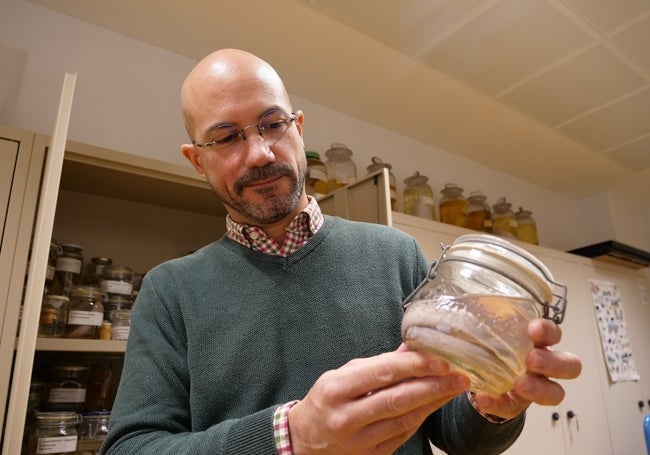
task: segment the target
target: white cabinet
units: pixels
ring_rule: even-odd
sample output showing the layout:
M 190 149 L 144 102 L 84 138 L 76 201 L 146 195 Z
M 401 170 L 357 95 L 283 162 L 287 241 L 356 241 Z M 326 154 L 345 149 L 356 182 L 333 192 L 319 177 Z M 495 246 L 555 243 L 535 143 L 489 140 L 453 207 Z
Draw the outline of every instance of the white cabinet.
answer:
M 77 243 L 83 245 L 85 261 L 94 256 L 110 256 L 116 263 L 128 265 L 140 273 L 165 260 L 183 255 L 215 240 L 225 232 L 225 210 L 204 181 L 189 168 L 68 141 L 60 175 L 60 188 L 56 203 L 51 205 L 49 222 L 53 222 L 52 237 L 62 243 Z M 13 292 L 0 294 L 3 304 L 2 365 L 10 365 L 15 351 L 16 355 L 15 366 L 21 361 L 29 364 L 19 370 L 6 368 L 0 370 L 3 401 L 16 392 L 17 384 L 28 389 L 33 369 L 43 359 L 115 358 L 123 355 L 126 342 L 112 341 L 37 338 L 37 324 L 22 330 L 16 339 L 16 329 L 27 265 L 27 260 L 38 192 L 48 138 L 26 132 L 0 128 L 0 133 L 9 140 L 19 142 L 21 160 L 24 146 L 27 162 L 21 172 L 31 178 L 29 194 L 12 193 L 10 207 L 17 204 L 20 219 L 12 224 L 6 223 L 3 247 L 2 277 L 9 276 Z M 3 442 L 3 455 L 17 455 L 23 436 L 27 393 L 23 404 L 17 403 L 16 408 L 5 415 L 6 431 Z M 24 304 L 36 312 L 40 311 L 41 299 L 39 294 Z M 31 351 L 21 355 L 13 348 L 22 344 L 33 344 Z M 4 252 L 12 252 L 5 269 Z M 13 373 L 13 381 L 9 387 L 9 376 Z M 7 237 L 10 230 L 14 237 Z
M 650 306 L 647 299 L 650 286 L 647 272 L 631 269 L 533 245 L 516 242 L 544 262 L 557 280 L 568 285 L 568 302 L 565 320 L 562 324 L 563 340 L 557 348 L 576 353 L 583 361 L 583 372 L 579 378 L 569 381 L 560 381 L 566 390 L 566 397 L 560 405 L 555 407 L 531 406 L 527 412 L 527 422 L 521 438 L 506 452 L 510 455 L 561 454 L 606 454 L 623 455 L 644 453 L 645 449 L 642 427 L 643 416 L 648 412 L 650 383 Z M 602 349 L 588 281 L 593 278 L 614 282 L 619 286 L 634 357 L 641 381 L 610 384 Z M 430 261 L 437 259 L 441 251 L 441 244 L 450 244 L 459 236 L 473 231 L 395 212 L 390 213 L 390 209 L 383 201 L 368 199 L 375 194 L 380 196 L 385 192 L 382 188 L 364 190 L 367 199 L 360 202 L 353 198 L 345 199 L 345 192 L 336 194 L 339 200 L 336 205 L 332 204 L 330 194 L 324 198 L 324 211 L 341 216 L 353 214 L 352 219 L 387 224 L 413 235 Z M 371 177 L 362 179 L 353 186 L 371 187 L 383 184 L 384 180 Z M 370 206 L 389 213 L 368 214 Z M 359 190 L 351 188 L 346 191 L 352 193 Z M 645 407 L 638 407 L 641 401 Z

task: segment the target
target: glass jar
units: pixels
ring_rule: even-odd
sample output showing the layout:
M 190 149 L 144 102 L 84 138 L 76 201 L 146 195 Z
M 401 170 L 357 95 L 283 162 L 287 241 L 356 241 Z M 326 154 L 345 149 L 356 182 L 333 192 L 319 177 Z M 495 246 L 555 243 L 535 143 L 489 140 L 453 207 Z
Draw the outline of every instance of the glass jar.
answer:
M 69 296 L 70 289 L 74 286 L 80 283 L 83 260 L 83 247 L 75 244 L 61 244 L 61 249 L 56 261 L 56 277 L 58 282 L 61 287 L 61 292 L 56 292 L 62 295 Z
M 439 261 L 434 261 L 428 276 L 404 302 L 406 310 L 402 323 L 402 336 L 407 347 L 412 350 L 427 350 L 443 357 L 467 373 L 470 378 L 472 391 L 499 395 L 511 389 L 515 379 L 526 372 L 525 358 L 534 345 L 526 332 L 530 320 L 543 316 L 558 323 L 562 322 L 566 306 L 566 285 L 556 282 L 548 268 L 533 255 L 504 239 L 485 234 L 462 235 L 450 246 L 444 247 Z
M 50 246 L 48 257 L 48 262 L 47 266 L 46 273 L 45 285 L 44 294 L 48 294 L 52 293 L 53 289 L 54 282 L 56 275 L 56 267 L 57 259 L 60 253 L 60 247 L 55 241 L 51 241 Z
M 113 399 L 112 393 L 113 389 L 113 369 L 111 363 L 99 363 L 91 365 L 88 373 L 87 392 L 85 406 L 85 411 L 106 411 L 112 409 Z
M 329 192 L 327 167 L 321 159 L 319 154 L 314 151 L 306 151 L 306 156 L 307 168 L 305 180 L 305 187 L 307 194 L 317 198 L 328 193 Z
M 80 365 L 55 365 L 53 368 L 53 378 L 48 392 L 47 407 L 47 411 L 79 411 L 84 410 L 87 387 L 87 367 Z
M 75 453 L 77 449 L 78 435 L 76 427 L 79 422 L 78 414 L 74 412 L 45 412 L 36 414 L 35 423 L 35 428 L 30 438 L 28 453 L 30 455 L 53 454 L 55 455 Z
M 340 143 L 332 143 L 330 148 L 325 152 L 326 158 L 325 164 L 327 169 L 329 190 L 332 191 L 355 182 L 357 177 L 356 166 L 352 159 L 353 152 L 345 145 Z
M 394 175 L 391 171 L 393 165 L 383 162 L 380 158 L 372 156 L 371 160 L 372 164 L 367 167 L 367 174 L 371 174 L 384 168 L 388 169 L 389 173 L 389 184 L 390 194 L 391 210 L 393 211 L 397 210 L 397 192 L 396 179 Z
M 537 245 L 539 244 L 536 223 L 532 216 L 532 212 L 519 207 L 519 211 L 515 213 L 515 217 L 517 224 L 517 239 L 521 241 Z
M 417 171 L 412 175 L 404 180 L 405 186 L 403 194 L 404 213 L 431 220 L 434 220 L 434 197 L 432 188 L 427 184 L 428 178 Z
M 100 327 L 104 319 L 103 294 L 98 288 L 89 286 L 74 286 L 70 292 L 70 299 L 68 315 L 66 327 L 66 338 L 99 339 Z
M 133 305 L 133 300 L 131 296 L 124 295 L 118 294 L 109 294 L 106 302 L 104 305 L 104 321 L 111 321 L 115 312 L 119 310 L 130 310 Z
M 119 310 L 114 312 L 111 321 L 112 328 L 111 331 L 111 340 L 120 340 L 124 341 L 128 339 L 131 324 L 130 322 L 131 314 L 131 310 Z
M 449 224 L 461 227 L 467 227 L 467 213 L 468 205 L 463 193 L 463 188 L 453 183 L 447 183 L 441 191 L 442 195 L 439 203 L 440 209 L 440 221 L 443 223 Z
M 85 412 L 81 414 L 81 420 L 79 424 L 78 431 L 79 440 L 77 448 L 79 455 L 99 455 L 99 450 L 108 433 L 108 427 L 111 415 L 110 411 L 101 411 L 99 412 Z
M 68 312 L 69 298 L 64 296 L 48 294 L 43 297 L 40 315 L 38 333 L 38 337 L 64 337 Z
M 140 290 L 145 273 L 134 273 L 133 281 L 132 298 L 131 300 L 134 301 L 136 298 Z
M 476 231 L 488 233 L 492 233 L 492 228 L 491 209 L 486 200 L 486 198 L 481 191 L 473 191 L 468 195 L 467 202 L 468 206 L 467 227 Z
M 113 263 L 112 259 L 108 257 L 93 257 L 90 262 L 87 266 L 84 275 L 83 280 L 83 284 L 96 286 L 105 269 Z
M 122 265 L 112 265 L 105 268 L 99 280 L 99 286 L 102 292 L 110 294 L 117 294 L 130 296 L 133 288 L 132 284 L 133 276 L 133 272 L 130 267 Z
M 511 209 L 512 205 L 503 197 L 501 196 L 493 206 L 492 217 L 493 232 L 494 234 L 507 239 L 517 239 L 517 222 L 514 214 Z

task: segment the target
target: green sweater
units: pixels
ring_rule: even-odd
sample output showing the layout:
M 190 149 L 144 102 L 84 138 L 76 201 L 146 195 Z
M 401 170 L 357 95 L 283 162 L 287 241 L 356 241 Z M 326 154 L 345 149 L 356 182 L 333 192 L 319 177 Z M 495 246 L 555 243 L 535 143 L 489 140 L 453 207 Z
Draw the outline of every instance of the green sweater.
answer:
M 326 215 L 322 228 L 298 251 L 285 258 L 255 252 L 224 237 L 188 256 L 169 261 L 148 272 L 132 313 L 132 323 L 120 386 L 110 421 L 110 431 L 101 452 L 105 454 L 275 454 L 272 419 L 276 406 L 303 397 L 322 373 L 339 367 L 351 359 L 371 356 L 396 349 L 401 341 L 402 301 L 426 275 L 428 264 L 414 239 L 394 229 L 378 225 L 352 222 Z M 475 412 L 463 394 L 430 417 L 425 426 L 398 453 L 429 453 L 425 435 L 449 453 L 498 453 L 515 440 L 523 425 L 523 418 L 501 425 L 490 424 Z

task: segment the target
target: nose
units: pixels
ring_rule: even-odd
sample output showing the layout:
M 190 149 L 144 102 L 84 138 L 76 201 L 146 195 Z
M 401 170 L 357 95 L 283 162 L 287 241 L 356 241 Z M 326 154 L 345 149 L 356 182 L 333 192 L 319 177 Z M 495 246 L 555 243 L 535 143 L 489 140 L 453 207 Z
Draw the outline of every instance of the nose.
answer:
M 256 167 L 261 167 L 271 162 L 275 161 L 275 156 L 267 143 L 261 134 L 255 134 L 254 130 L 252 133 L 247 136 L 246 140 L 241 142 L 240 146 L 244 148 L 243 152 L 245 153 L 245 163 L 248 168 Z M 247 134 L 244 130 L 243 134 Z

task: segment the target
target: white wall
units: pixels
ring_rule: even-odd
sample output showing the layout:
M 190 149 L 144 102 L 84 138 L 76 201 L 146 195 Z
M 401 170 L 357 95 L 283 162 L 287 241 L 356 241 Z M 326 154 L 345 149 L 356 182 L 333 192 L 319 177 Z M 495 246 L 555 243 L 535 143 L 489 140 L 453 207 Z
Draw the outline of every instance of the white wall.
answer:
M 0 0 L 0 43 L 26 50 L 26 65 L 14 108 L 5 111 L 3 122 L 13 127 L 48 133 L 52 127 L 64 72 L 78 72 L 77 84 L 69 133 L 69 139 L 179 164 L 186 164 L 178 146 L 186 140 L 178 107 L 178 92 L 183 79 L 195 62 L 189 59 L 46 9 L 24 0 Z M 363 175 L 372 155 L 392 164 L 400 195 L 404 179 L 417 170 L 429 177 L 429 182 L 438 196 L 445 183 L 454 182 L 465 188 L 466 193 L 481 188 L 492 204 L 498 197 L 505 196 L 515 209 L 521 206 L 534 212 L 542 245 L 564 251 L 595 242 L 583 234 L 592 232 L 589 227 L 583 228 L 583 215 L 591 210 L 592 201 L 576 201 L 403 136 L 298 97 L 292 97 L 294 108 L 304 110 L 306 117 L 305 129 L 306 147 L 324 154 L 331 142 L 343 142 L 353 151 L 359 174 Z M 613 233 L 638 237 L 638 233 L 619 227 L 613 231 L 604 230 L 603 235 Z M 646 212 L 639 229 L 643 234 L 650 231 Z M 617 213 L 626 223 L 637 215 Z M 638 248 L 650 249 L 650 237 L 645 244 L 635 243 Z M 626 205 L 621 212 L 631 208 Z

